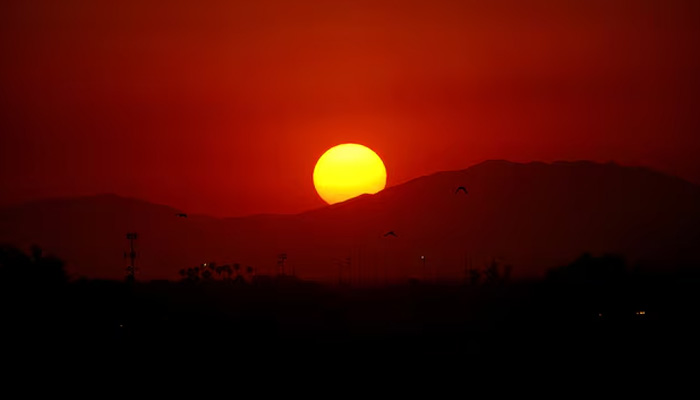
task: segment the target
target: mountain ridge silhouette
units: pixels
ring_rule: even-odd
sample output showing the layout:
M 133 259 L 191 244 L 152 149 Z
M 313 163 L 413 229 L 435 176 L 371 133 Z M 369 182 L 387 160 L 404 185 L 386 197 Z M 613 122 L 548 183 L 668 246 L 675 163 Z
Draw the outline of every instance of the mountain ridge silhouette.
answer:
M 36 201 L 0 209 L 0 241 L 24 247 L 37 243 L 64 260 L 74 276 L 121 279 L 125 271 L 126 232 L 137 232 L 139 279 L 176 279 L 178 270 L 211 261 L 255 266 L 259 273 L 275 273 L 277 254 L 286 253 L 300 276 L 320 280 L 338 280 L 338 260 L 351 258 L 345 275 L 358 282 L 373 283 L 416 278 L 461 279 L 465 266 L 480 267 L 494 259 L 513 265 L 514 276 L 541 276 L 547 269 L 571 261 L 583 252 L 622 254 L 632 262 L 660 267 L 697 263 L 694 247 L 700 239 L 700 186 L 648 168 L 586 161 L 517 163 L 495 159 L 458 171 L 443 171 L 416 178 L 371 195 L 364 195 L 341 203 L 296 214 L 261 214 L 244 217 L 222 218 L 190 214 L 187 220 L 174 215 L 187 211 L 111 194 Z M 455 187 L 465 186 L 469 194 L 455 195 Z M 383 237 L 387 231 L 395 231 L 396 237 Z

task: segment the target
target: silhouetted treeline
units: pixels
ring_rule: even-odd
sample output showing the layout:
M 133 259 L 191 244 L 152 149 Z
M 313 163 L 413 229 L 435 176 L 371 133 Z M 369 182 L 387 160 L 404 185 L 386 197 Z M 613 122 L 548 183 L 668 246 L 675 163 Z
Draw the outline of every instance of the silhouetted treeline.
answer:
M 7 351 L 30 348 L 65 349 L 75 352 L 101 351 L 117 357 L 158 352 L 188 356 L 282 357 L 308 355 L 355 357 L 451 357 L 455 355 L 500 356 L 558 354 L 601 357 L 612 352 L 633 355 L 642 349 L 648 355 L 668 354 L 669 349 L 686 352 L 696 351 L 698 311 L 700 304 L 700 275 L 697 268 L 651 271 L 628 266 L 622 257 L 611 255 L 596 257 L 586 253 L 569 264 L 551 270 L 544 279 L 537 281 L 508 280 L 509 268 L 494 262 L 481 271 L 480 284 L 461 282 L 437 284 L 419 283 L 372 288 L 320 285 L 288 276 L 252 276 L 252 270 L 232 268 L 230 273 L 216 265 L 197 270 L 197 280 L 186 269 L 180 282 L 159 281 L 131 283 L 79 279 L 69 280 L 61 261 L 34 248 L 27 253 L 5 246 L 0 248 L 0 286 L 2 290 L 3 330 Z M 213 275 L 207 278 L 201 275 L 208 270 Z
M 255 276 L 253 267 L 249 266 L 243 268 L 239 263 L 219 265 L 213 261 L 202 265 L 179 270 L 179 274 L 182 281 L 192 283 L 205 282 L 215 280 L 239 283 L 250 283 Z
M 55 257 L 49 255 L 45 255 L 42 249 L 38 246 L 32 246 L 28 254 L 12 246 L 4 245 L 0 247 L 0 283 L 7 289 L 29 286 L 51 287 L 65 284 L 68 280 L 63 261 Z
M 572 311 L 569 315 L 582 315 L 587 314 L 600 319 L 611 319 L 632 318 L 648 320 L 658 318 L 667 318 L 684 310 L 686 316 L 680 319 L 688 320 L 688 316 L 696 314 L 695 308 L 699 300 L 700 268 L 684 266 L 664 269 L 659 268 L 647 269 L 628 265 L 622 257 L 612 254 L 603 255 L 598 257 L 586 253 L 569 264 L 550 270 L 542 284 L 543 287 L 539 294 L 548 298 L 552 306 L 567 307 Z

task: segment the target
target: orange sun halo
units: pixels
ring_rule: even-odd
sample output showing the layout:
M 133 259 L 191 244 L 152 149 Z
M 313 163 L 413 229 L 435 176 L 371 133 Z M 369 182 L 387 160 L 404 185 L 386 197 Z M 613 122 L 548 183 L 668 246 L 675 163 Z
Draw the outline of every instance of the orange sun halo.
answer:
M 386 185 L 386 169 L 382 160 L 374 151 L 364 145 L 348 143 L 335 146 L 326 151 L 317 161 L 313 174 L 313 179 L 316 190 L 321 198 L 329 204 L 333 204 L 353 198 L 363 194 L 374 194 L 384 189 Z

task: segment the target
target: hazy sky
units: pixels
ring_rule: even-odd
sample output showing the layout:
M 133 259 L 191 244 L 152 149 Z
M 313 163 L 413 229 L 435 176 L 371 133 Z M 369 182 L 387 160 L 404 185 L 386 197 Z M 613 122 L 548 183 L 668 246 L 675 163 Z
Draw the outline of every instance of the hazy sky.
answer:
M 315 161 L 326 149 L 343 142 L 360 142 L 374 149 L 386 162 L 389 186 L 439 170 L 463 169 L 483 160 L 544 161 L 586 159 L 650 166 L 700 184 L 700 2 L 694 1 L 436 1 L 230 1 L 60 0 L 3 0 L 0 11 L 0 205 L 44 197 L 110 192 L 174 206 L 190 212 L 226 216 L 274 212 L 296 212 L 324 205 L 315 192 L 311 178 Z

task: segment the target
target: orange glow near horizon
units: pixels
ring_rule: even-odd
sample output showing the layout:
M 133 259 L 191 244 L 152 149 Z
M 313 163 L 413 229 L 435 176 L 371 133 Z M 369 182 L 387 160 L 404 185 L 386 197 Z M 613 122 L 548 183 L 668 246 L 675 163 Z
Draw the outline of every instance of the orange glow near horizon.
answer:
M 338 145 L 328 150 L 319 158 L 314 169 L 313 176 L 314 185 L 320 197 L 329 204 L 333 204 L 353 198 L 363 194 L 374 194 L 384 189 L 386 185 L 386 169 L 382 160 L 374 151 L 363 145 L 350 143 Z

